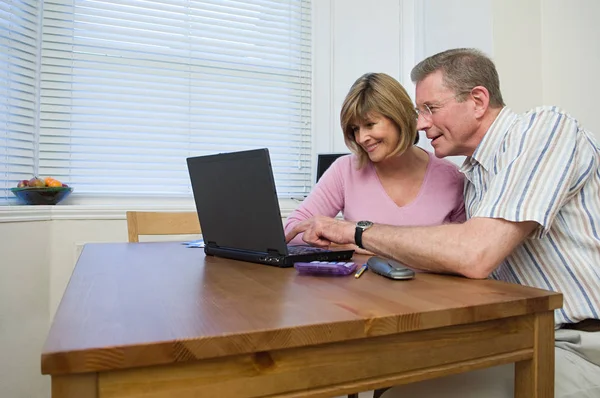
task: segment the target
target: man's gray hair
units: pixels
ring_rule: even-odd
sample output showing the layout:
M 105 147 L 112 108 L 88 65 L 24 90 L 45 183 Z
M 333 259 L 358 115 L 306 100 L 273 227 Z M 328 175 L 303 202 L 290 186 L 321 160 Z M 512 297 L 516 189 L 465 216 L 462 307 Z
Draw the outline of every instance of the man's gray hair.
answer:
M 441 71 L 443 75 L 443 81 L 446 87 L 454 91 L 460 101 L 464 100 L 464 94 L 469 93 L 475 86 L 483 86 L 488 90 L 490 97 L 490 106 L 494 108 L 499 108 L 505 106 L 500 89 L 499 77 L 495 66 L 492 60 L 480 50 L 469 48 L 459 48 L 447 50 L 431 56 L 418 63 L 411 71 L 411 78 L 414 83 L 418 83 L 434 72 Z

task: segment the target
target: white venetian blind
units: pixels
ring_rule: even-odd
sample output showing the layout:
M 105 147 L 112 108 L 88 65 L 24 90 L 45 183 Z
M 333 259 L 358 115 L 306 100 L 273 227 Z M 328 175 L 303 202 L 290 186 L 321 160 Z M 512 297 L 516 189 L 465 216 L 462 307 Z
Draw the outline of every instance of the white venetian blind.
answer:
M 310 186 L 311 11 L 310 0 L 206 0 L 45 0 L 43 18 L 39 155 L 39 175 L 53 176 L 75 187 L 76 194 L 105 195 L 189 195 L 189 178 L 185 158 L 192 156 L 265 147 L 269 148 L 279 195 L 288 196 L 307 192 Z
M 1 0 L 0 5 L 0 203 L 15 198 L 8 189 L 15 186 L 19 180 L 32 178 L 35 167 L 35 128 L 36 90 L 38 23 L 38 0 Z

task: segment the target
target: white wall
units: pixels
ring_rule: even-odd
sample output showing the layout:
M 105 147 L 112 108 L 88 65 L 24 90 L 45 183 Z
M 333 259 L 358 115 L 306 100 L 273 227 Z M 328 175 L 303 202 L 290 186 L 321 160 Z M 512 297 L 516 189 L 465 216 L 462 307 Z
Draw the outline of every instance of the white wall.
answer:
M 317 19 L 315 25 L 315 66 L 314 83 L 315 95 L 313 100 L 316 153 L 335 152 L 349 152 L 344 143 L 339 121 L 339 116 L 343 100 L 354 81 L 363 74 L 370 72 L 384 72 L 399 80 L 400 66 L 400 38 L 401 0 L 377 0 L 377 7 L 373 7 L 373 2 L 362 0 L 319 0 L 313 2 Z
M 0 222 L 0 398 L 35 398 L 48 396 L 49 380 L 40 376 L 40 357 L 50 319 L 48 301 L 50 296 L 49 285 L 51 253 L 49 245 L 50 229 L 50 222 Z
M 597 22 L 600 17 L 600 2 L 596 0 L 494 0 L 492 10 L 493 16 L 494 58 L 499 71 L 504 98 L 507 105 L 516 111 L 521 112 L 539 105 L 558 105 L 575 117 L 600 140 L 600 114 L 597 109 L 600 80 L 597 75 L 600 70 L 600 27 Z
M 543 103 L 561 105 L 596 133 L 600 135 L 600 112 L 594 111 L 598 103 L 600 59 L 597 49 L 600 36 L 600 27 L 593 23 L 600 14 L 600 2 L 593 0 L 560 1 L 555 0 L 314 0 L 316 41 L 314 51 L 314 115 L 315 143 L 319 151 L 345 151 L 339 124 L 339 111 L 342 100 L 353 81 L 364 73 L 372 71 L 385 72 L 400 79 L 409 89 L 408 73 L 410 66 L 424 56 L 451 47 L 479 47 L 493 57 L 499 69 L 505 100 L 515 110 L 521 111 Z M 0 398 L 34 398 L 49 397 L 49 379 L 40 375 L 40 353 L 52 317 L 72 271 L 80 243 L 89 242 L 126 241 L 124 209 L 94 207 L 58 206 L 53 211 L 28 208 L 0 209 Z M 412 35 L 418 39 L 404 46 L 402 40 Z M 405 18 L 414 11 L 414 26 Z M 24 219 L 33 219 L 28 222 L 17 222 Z M 14 222 L 5 222 L 12 217 Z
M 450 48 L 463 47 L 477 47 L 492 57 L 493 53 L 492 8 L 492 0 L 423 0 L 422 4 L 421 15 L 423 22 L 420 26 L 423 32 L 422 49 L 418 60 Z
M 541 0 L 495 0 L 493 4 L 493 16 L 494 58 L 500 77 L 500 81 L 504 99 L 508 106 L 517 112 L 523 112 L 543 103 L 541 61 L 542 49 Z
M 600 140 L 600 30 L 598 21 L 600 17 L 600 0 L 543 0 L 541 10 L 542 49 L 541 56 L 542 96 L 543 103 L 561 106 L 573 116 L 580 120 L 585 128 L 593 132 Z

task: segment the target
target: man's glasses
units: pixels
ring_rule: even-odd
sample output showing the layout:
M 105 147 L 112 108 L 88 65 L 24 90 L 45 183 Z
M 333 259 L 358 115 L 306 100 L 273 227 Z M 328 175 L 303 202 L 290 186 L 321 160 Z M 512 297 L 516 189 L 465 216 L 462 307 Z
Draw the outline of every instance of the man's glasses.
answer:
M 466 93 L 463 92 L 450 97 L 445 99 L 446 100 L 439 101 L 434 104 L 423 104 L 421 108 L 415 106 L 415 110 L 417 114 L 417 121 L 421 116 L 426 121 L 431 121 L 434 114 L 449 102 L 454 99 L 461 96 Z
M 423 117 L 423 119 L 429 122 L 432 119 L 433 113 L 431 109 L 427 104 L 423 104 L 422 108 L 416 107 L 415 106 L 415 110 L 417 114 L 417 115 L 416 119 L 419 120 L 419 117 Z

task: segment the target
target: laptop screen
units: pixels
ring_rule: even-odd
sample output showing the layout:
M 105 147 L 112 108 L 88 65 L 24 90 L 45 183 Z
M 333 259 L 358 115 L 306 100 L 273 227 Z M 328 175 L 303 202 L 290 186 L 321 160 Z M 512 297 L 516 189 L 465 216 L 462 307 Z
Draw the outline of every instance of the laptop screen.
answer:
M 205 245 L 214 244 L 221 247 L 264 252 L 275 250 L 282 254 L 287 254 L 287 248 L 271 164 L 268 149 L 261 149 L 187 158 L 194 197 L 202 229 Z

